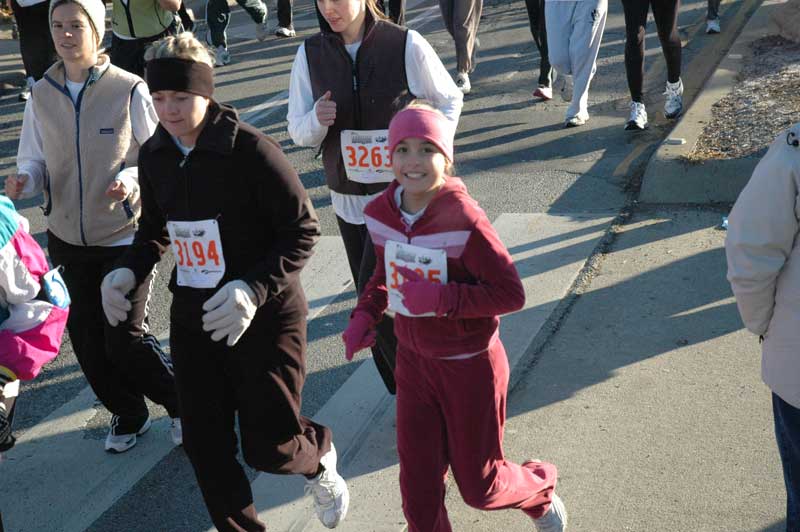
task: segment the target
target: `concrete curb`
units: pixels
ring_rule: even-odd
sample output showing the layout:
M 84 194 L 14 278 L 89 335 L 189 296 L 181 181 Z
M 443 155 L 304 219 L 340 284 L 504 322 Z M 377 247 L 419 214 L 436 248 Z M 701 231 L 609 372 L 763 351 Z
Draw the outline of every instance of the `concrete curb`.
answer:
M 744 4 L 729 23 L 729 27 L 736 27 L 736 21 L 748 16 L 750 17 L 728 52 L 668 138 L 659 147 L 647 166 L 639 199 L 643 203 L 688 203 L 701 204 L 734 202 L 749 178 L 759 159 L 755 157 L 725 160 L 713 160 L 703 163 L 689 163 L 685 157 L 692 152 L 704 127 L 711 119 L 713 105 L 732 91 L 745 61 L 751 54 L 750 45 L 753 41 L 779 31 L 769 16 L 778 7 L 785 4 L 787 0 L 766 0 L 750 15 L 748 5 Z M 685 139 L 685 144 L 670 144 L 669 139 Z M 717 46 L 724 47 L 727 43 L 722 40 Z

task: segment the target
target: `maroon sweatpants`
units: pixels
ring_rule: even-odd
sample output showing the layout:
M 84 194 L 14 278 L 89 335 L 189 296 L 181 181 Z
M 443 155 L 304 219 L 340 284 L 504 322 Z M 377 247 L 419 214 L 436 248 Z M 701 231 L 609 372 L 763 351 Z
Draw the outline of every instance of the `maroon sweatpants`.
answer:
M 502 446 L 509 372 L 507 355 L 499 339 L 488 351 L 464 360 L 443 360 L 426 358 L 398 344 L 396 373 L 397 389 L 397 435 L 400 466 L 400 483 L 404 512 L 410 532 L 450 532 L 451 528 L 444 503 L 446 474 L 450 465 L 464 502 L 481 510 L 520 509 L 533 518 L 541 517 L 548 509 L 556 482 L 557 473 L 555 465 L 541 462 L 521 466 L 505 460 Z

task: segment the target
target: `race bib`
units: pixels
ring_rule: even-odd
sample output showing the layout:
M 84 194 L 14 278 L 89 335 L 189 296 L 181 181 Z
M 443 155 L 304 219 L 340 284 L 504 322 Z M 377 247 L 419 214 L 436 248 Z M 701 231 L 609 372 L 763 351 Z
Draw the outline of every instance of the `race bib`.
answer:
M 172 244 L 172 248 L 176 263 L 178 285 L 196 288 L 215 288 L 224 275 L 225 271 L 225 263 L 218 224 L 215 219 L 196 221 L 167 221 L 167 227 Z
M 341 151 L 347 177 L 351 181 L 368 184 L 390 182 L 395 178 L 391 166 L 391 160 L 388 143 L 388 130 L 343 130 L 340 135 Z
M 437 249 L 430 249 L 394 241 L 386 241 L 384 257 L 386 274 L 386 281 L 388 292 L 388 305 L 389 309 L 408 317 L 426 316 L 435 316 L 434 312 L 422 314 L 411 314 L 402 303 L 403 297 L 398 288 L 405 280 L 398 270 L 399 267 L 405 267 L 415 271 L 428 281 L 441 284 L 447 284 L 447 256 L 445 250 Z

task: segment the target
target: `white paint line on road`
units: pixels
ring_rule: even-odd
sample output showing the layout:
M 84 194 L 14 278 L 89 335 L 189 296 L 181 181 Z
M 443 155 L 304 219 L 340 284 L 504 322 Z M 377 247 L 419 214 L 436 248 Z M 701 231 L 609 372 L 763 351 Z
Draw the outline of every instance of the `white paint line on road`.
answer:
M 346 529 L 358 532 L 372 532 L 378 530 L 401 530 L 403 522 L 397 478 L 397 463 L 393 432 L 394 402 L 385 390 L 372 361 L 368 360 L 352 375 L 313 418 L 332 428 L 343 473 L 348 480 L 353 499 Z M 511 253 L 525 288 L 526 304 L 522 310 L 504 317 L 501 322 L 501 336 L 508 354 L 510 368 L 515 367 L 574 281 L 597 243 L 603 236 L 613 217 L 584 214 L 502 214 L 493 225 Z M 303 479 L 296 476 L 279 476 L 262 473 L 253 482 L 254 501 L 262 519 L 273 529 L 297 532 L 322 531 L 314 516 L 312 502 L 303 496 Z
M 283 106 L 288 104 L 288 90 L 284 90 L 266 101 L 253 107 L 242 113 L 241 118 L 244 121 L 254 126 L 260 121 L 266 118 L 283 107 Z
M 435 19 L 440 16 L 440 7 L 436 5 L 424 9 L 423 11 L 412 19 L 407 22 L 407 27 L 412 28 L 418 31 L 420 28 L 430 20 Z

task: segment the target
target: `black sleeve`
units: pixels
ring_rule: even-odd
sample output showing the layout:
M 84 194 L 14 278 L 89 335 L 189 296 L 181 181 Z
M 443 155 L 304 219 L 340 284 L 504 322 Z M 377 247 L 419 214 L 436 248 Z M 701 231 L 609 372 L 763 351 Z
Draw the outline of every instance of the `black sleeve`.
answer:
M 259 307 L 274 298 L 294 282 L 299 282 L 299 273 L 313 253 L 313 247 L 321 234 L 317 216 L 298 175 L 276 142 L 267 137 L 262 137 L 258 143 L 257 152 L 258 164 L 262 167 L 257 194 L 257 205 L 260 212 L 264 213 L 265 221 L 273 228 L 274 238 L 265 258 L 251 267 L 243 278 L 255 291 Z
M 139 157 L 138 167 L 139 173 L 139 184 L 141 199 L 141 213 L 133 243 L 119 261 L 118 266 L 130 268 L 134 273 L 139 284 L 147 277 L 169 247 L 170 241 L 166 226 L 166 220 L 155 199 L 152 184 L 146 169 L 143 159 L 146 155 L 143 149 Z

